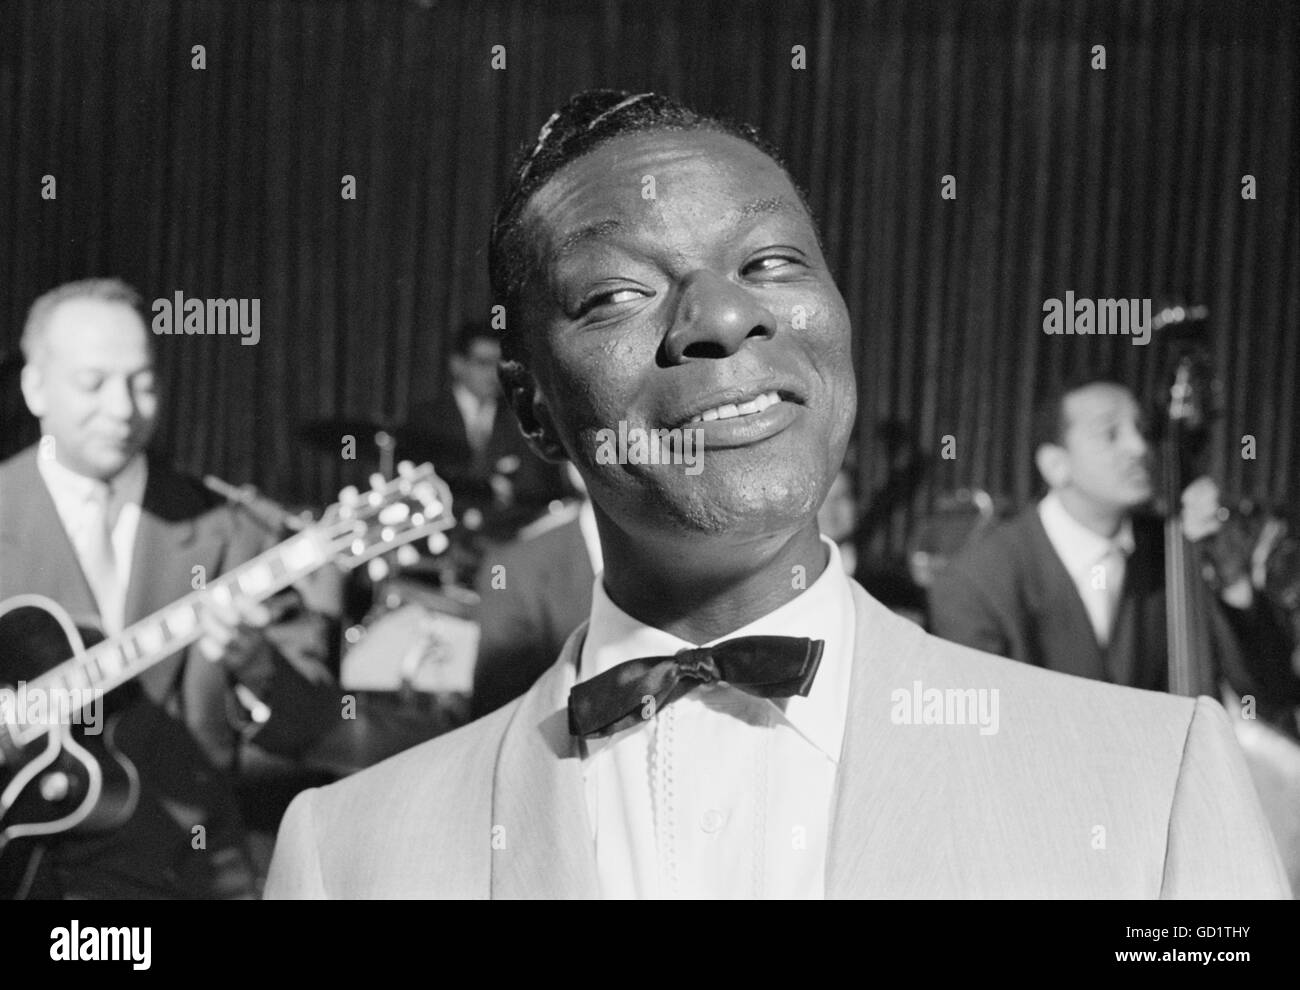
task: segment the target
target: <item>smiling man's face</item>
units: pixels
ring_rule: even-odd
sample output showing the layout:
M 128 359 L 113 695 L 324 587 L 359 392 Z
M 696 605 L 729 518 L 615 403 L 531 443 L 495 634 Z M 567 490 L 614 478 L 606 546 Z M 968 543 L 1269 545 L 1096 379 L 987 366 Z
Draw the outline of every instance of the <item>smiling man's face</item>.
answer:
M 521 220 L 532 263 L 521 306 L 537 388 L 531 397 L 531 414 L 578 466 L 598 506 L 629 534 L 691 533 L 758 537 L 792 533 L 810 524 L 839 466 L 856 409 L 848 313 L 820 250 L 811 219 L 787 175 L 773 160 L 743 140 L 716 132 L 658 130 L 615 138 L 562 169 L 532 197 Z M 628 430 L 702 429 L 702 470 L 689 475 L 681 464 L 606 464 L 597 460 L 600 430 L 619 431 L 621 421 Z

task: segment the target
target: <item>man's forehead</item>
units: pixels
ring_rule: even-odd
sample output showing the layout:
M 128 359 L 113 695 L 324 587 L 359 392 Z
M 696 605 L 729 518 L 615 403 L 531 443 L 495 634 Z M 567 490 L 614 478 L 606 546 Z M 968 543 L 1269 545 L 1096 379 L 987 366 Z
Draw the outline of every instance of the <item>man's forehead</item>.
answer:
M 104 356 L 135 357 L 129 352 L 136 343 L 143 352 L 151 354 L 151 340 L 143 319 L 135 309 L 124 302 L 93 299 L 72 299 L 62 303 L 51 313 L 46 341 L 61 360 L 81 364 L 102 361 Z
M 759 149 L 735 136 L 711 131 L 651 131 L 617 137 L 563 168 L 533 195 L 524 217 L 551 255 L 562 255 L 590 240 L 653 229 L 666 212 L 677 208 L 708 213 L 712 221 L 732 224 L 766 214 L 808 216 L 792 182 L 782 167 Z
M 1066 412 L 1072 421 L 1083 422 L 1095 422 L 1140 415 L 1140 409 L 1132 393 L 1126 387 L 1109 383 L 1093 383 L 1071 392 L 1066 398 Z

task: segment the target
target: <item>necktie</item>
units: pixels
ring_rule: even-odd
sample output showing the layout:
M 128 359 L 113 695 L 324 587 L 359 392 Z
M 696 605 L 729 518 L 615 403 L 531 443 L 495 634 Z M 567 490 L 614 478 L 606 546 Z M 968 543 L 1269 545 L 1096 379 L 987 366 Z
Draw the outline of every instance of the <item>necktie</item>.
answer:
M 1096 633 L 1099 644 L 1103 647 L 1107 646 L 1116 620 L 1123 580 L 1126 558 L 1126 547 L 1119 540 L 1113 541 L 1096 565 L 1102 569 L 1104 574 L 1104 584 L 1100 592 L 1102 612 Z
M 577 737 L 609 736 L 652 717 L 655 712 L 698 685 L 724 681 L 754 696 L 768 698 L 806 696 L 811 688 L 823 653 L 824 641 L 782 636 L 748 636 L 723 641 L 710 647 L 682 650 L 677 655 L 634 659 L 618 665 L 572 688 L 569 701 L 570 732 Z
M 123 608 L 121 582 L 117 574 L 116 557 L 112 542 L 112 492 L 108 485 L 97 485 L 87 501 L 88 519 L 82 542 L 82 561 L 88 582 L 98 605 L 105 632 L 112 635 L 121 630 Z

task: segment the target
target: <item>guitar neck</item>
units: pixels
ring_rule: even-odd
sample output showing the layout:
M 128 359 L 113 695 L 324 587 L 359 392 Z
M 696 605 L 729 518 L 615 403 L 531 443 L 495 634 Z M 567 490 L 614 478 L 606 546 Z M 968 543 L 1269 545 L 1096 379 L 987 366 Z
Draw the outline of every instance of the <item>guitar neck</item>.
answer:
M 127 627 L 121 633 L 56 666 L 28 683 L 29 689 L 39 689 L 51 696 L 90 699 L 120 686 L 201 637 L 201 614 L 209 597 L 229 603 L 235 596 L 262 602 L 327 563 L 335 553 L 329 533 L 310 528 L 285 541 L 154 614 Z M 33 740 L 44 733 L 44 725 L 23 725 L 18 732 L 21 745 Z
M 373 475 L 371 491 L 363 495 L 351 487 L 340 494 L 340 501 L 326 509 L 322 520 L 150 616 L 132 624 L 121 633 L 73 656 L 28 682 L 25 687 L 49 698 L 64 699 L 69 712 L 83 707 L 198 640 L 202 634 L 202 615 L 209 602 L 230 603 L 237 598 L 261 602 L 333 560 L 344 569 L 356 568 L 390 550 L 429 536 L 434 553 L 446 548 L 447 538 L 441 537 L 441 548 L 434 548 L 432 536 L 454 526 L 449 489 L 428 464 L 417 467 L 405 462 L 399 466 L 399 478 L 388 480 Z M 45 721 L 9 724 L 8 729 L 22 747 L 49 731 Z

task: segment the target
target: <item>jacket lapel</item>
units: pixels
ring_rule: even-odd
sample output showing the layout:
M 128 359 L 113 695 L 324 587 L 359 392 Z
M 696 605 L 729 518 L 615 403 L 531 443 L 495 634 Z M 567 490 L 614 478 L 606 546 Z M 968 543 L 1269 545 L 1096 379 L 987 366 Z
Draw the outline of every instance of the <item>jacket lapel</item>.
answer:
M 1035 624 L 1039 636 L 1038 655 L 1044 658 L 1060 658 L 1058 662 L 1047 664 L 1051 669 L 1093 679 L 1106 679 L 1105 653 L 1098 642 L 1086 609 L 1073 580 L 1048 537 L 1035 506 L 1027 509 L 1032 568 L 1037 577 L 1026 585 L 1037 620 Z
M 567 725 L 567 672 L 574 668 L 586 631 L 585 622 L 569 639 L 558 660 L 521 701 L 505 731 L 493 780 L 491 895 L 493 899 L 543 898 L 552 899 L 595 898 L 599 896 L 594 847 L 587 813 L 580 754 Z
M 42 594 L 59 602 L 78 623 L 97 627 L 101 624 L 96 603 L 50 494 L 37 468 L 38 447 L 33 446 L 15 457 L 8 468 L 9 477 L 5 479 L 0 499 L 4 503 L 0 520 L 0 599 L 23 593 Z
M 125 617 L 128 624 L 150 615 L 184 596 L 191 590 L 192 569 L 196 564 L 205 567 L 209 578 L 215 577 L 215 561 L 199 557 L 195 545 L 195 524 L 188 512 L 176 511 L 189 500 L 176 495 L 172 474 L 151 459 L 134 546 L 125 606 Z M 154 700 L 163 699 L 173 683 L 184 654 L 179 653 L 159 663 L 140 675 L 139 679 Z
M 899 832 L 890 826 L 909 811 L 902 807 L 918 789 L 913 785 L 918 775 L 934 781 L 942 779 L 942 768 L 926 766 L 923 750 L 897 745 L 902 736 L 889 720 L 891 691 L 908 685 L 915 674 L 912 658 L 926 638 L 921 629 L 874 602 L 855 582 L 852 586 L 856 613 L 856 631 L 848 710 L 842 754 L 836 777 L 826 864 L 825 889 L 827 899 L 871 897 L 880 864 L 890 862 L 895 854 L 890 845 Z M 906 738 L 916 741 L 917 733 Z

